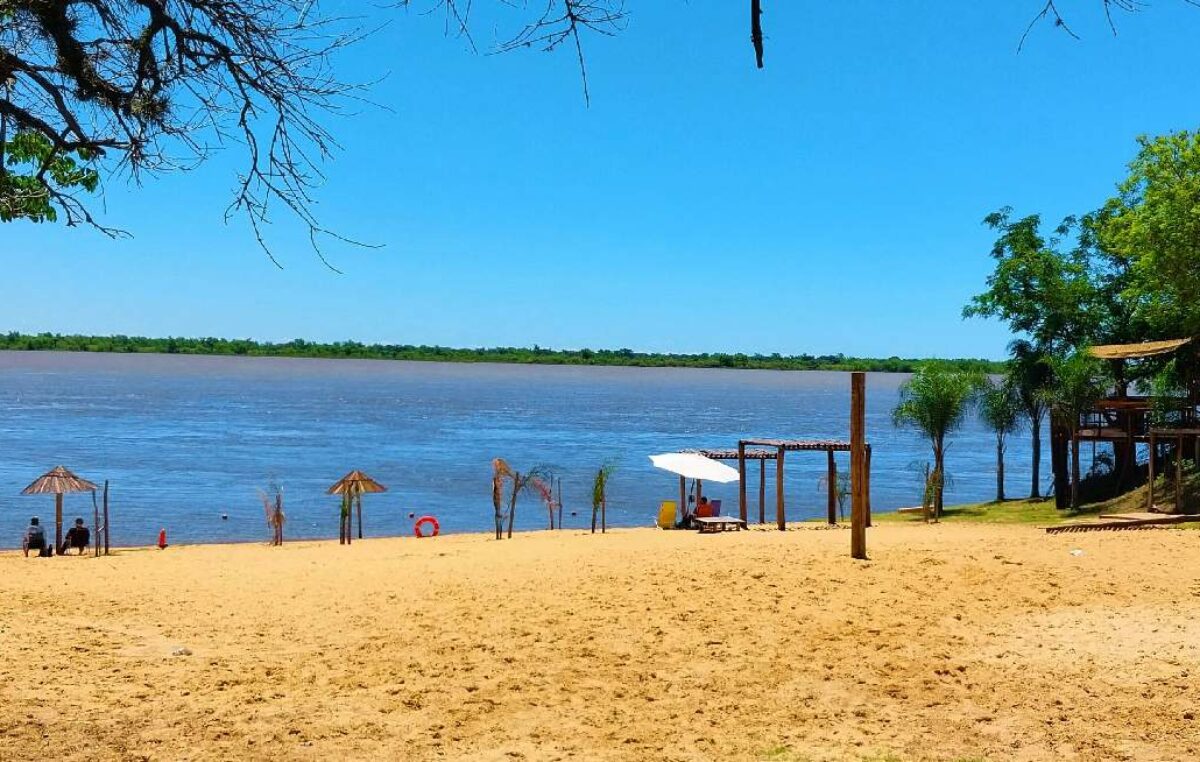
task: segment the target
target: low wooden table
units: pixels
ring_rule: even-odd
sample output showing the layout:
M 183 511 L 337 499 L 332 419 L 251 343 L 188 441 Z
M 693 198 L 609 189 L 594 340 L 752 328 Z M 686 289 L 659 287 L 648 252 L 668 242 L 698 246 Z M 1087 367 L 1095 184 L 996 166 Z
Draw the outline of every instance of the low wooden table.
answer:
M 717 517 L 694 517 L 693 521 L 701 533 L 713 533 L 725 531 L 732 528 L 740 531 L 747 528 L 746 522 L 734 517 L 719 516 Z

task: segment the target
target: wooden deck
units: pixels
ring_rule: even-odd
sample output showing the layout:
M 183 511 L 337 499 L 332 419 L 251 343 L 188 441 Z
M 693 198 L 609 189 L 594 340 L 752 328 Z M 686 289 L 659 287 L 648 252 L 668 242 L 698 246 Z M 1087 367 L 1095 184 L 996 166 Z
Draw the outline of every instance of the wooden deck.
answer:
M 1167 514 L 1143 512 L 1141 513 L 1111 514 L 1101 514 L 1094 520 L 1067 523 L 1044 528 L 1048 534 L 1071 532 L 1117 530 L 1133 530 L 1155 528 L 1189 522 L 1200 521 L 1200 516 L 1177 514 Z

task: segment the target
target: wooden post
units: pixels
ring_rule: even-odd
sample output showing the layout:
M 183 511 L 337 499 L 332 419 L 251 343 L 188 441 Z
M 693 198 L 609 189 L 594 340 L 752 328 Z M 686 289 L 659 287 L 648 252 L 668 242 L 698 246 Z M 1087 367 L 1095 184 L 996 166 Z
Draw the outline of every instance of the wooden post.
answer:
M 827 450 L 827 523 L 834 526 L 837 522 L 837 483 L 838 477 L 836 461 L 833 450 Z
M 680 522 L 684 522 L 686 520 L 687 512 L 687 504 L 686 500 L 687 496 L 686 482 L 686 478 L 680 475 L 680 485 L 679 518 Z
M 1156 458 L 1157 453 L 1155 432 L 1151 429 L 1149 436 L 1148 482 L 1148 500 L 1147 511 L 1153 511 L 1154 507 L 1154 489 Z
M 92 494 L 94 514 L 93 521 L 93 555 L 97 558 L 100 554 L 100 524 L 99 511 L 95 489 Z
M 104 484 L 103 503 L 104 545 L 104 555 L 110 555 L 110 541 L 111 535 L 110 528 L 109 505 L 109 483 L 106 479 Z
M 1176 443 L 1175 472 L 1175 512 L 1178 513 L 1182 512 L 1181 507 L 1182 490 L 1181 492 L 1182 479 L 1183 435 L 1178 435 Z
M 742 522 L 747 522 L 747 499 L 746 478 L 745 443 L 739 440 L 738 447 L 739 496 L 739 517 Z
M 56 556 L 60 553 L 62 546 L 63 499 L 63 493 L 56 493 L 55 499 L 56 519 L 56 539 L 54 553 Z
M 870 489 L 870 479 L 872 450 L 871 446 L 868 442 L 865 446 L 865 461 L 863 477 L 864 483 L 866 520 L 865 524 L 869 529 L 872 525 Z
M 760 467 L 759 492 L 759 497 L 758 501 L 759 507 L 759 524 L 765 524 L 765 486 L 766 482 L 765 475 L 765 458 L 759 459 Z
M 851 558 L 866 560 L 867 556 L 866 541 L 866 504 L 865 463 L 866 458 L 865 435 L 865 372 L 852 372 L 851 377 L 851 414 L 850 418 L 851 450 L 851 468 L 850 472 L 852 509 Z
M 784 479 L 785 450 L 781 445 L 777 450 L 776 469 L 776 512 L 777 526 L 780 531 L 786 530 L 785 516 Z
M 361 496 L 361 492 L 355 492 L 355 498 L 357 511 L 358 533 L 358 539 L 363 539 L 362 509 Z

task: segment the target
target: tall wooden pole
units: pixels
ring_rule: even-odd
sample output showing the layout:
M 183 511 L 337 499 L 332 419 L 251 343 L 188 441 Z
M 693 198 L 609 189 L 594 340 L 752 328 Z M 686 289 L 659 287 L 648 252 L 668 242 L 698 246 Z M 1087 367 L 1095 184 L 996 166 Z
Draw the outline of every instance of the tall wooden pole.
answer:
M 850 473 L 851 485 L 852 512 L 851 553 L 853 559 L 867 559 L 866 538 L 866 493 L 865 464 L 866 458 L 865 435 L 865 372 L 852 372 L 851 377 L 851 415 L 850 425 L 851 447 L 851 469 Z
M 781 531 L 786 530 L 785 516 L 784 479 L 785 450 L 782 446 L 777 449 L 776 470 L 776 510 L 777 528 Z
M 739 518 L 743 523 L 747 521 L 747 499 L 746 476 L 745 443 L 739 440 L 738 449 L 739 494 Z
M 56 493 L 56 542 L 54 552 L 56 556 L 61 552 L 62 546 L 63 501 L 63 493 Z
M 1182 495 L 1181 489 L 1182 485 L 1182 463 L 1184 439 L 1182 435 L 1176 438 L 1175 467 L 1175 513 L 1182 513 L 1181 497 Z
M 765 524 L 765 487 L 766 483 L 765 472 L 765 458 L 759 459 L 760 467 L 759 492 L 758 500 L 759 512 L 759 524 Z
M 111 535 L 110 528 L 109 505 L 109 483 L 106 479 L 104 484 L 103 503 L 104 545 L 104 554 L 109 556 L 110 550 L 110 541 Z
M 93 555 L 97 557 L 100 555 L 100 518 L 98 505 L 95 490 L 92 490 L 92 496 L 94 513 L 93 518 L 93 525 L 94 535 L 92 544 L 93 548 Z
M 827 454 L 827 523 L 834 526 L 837 522 L 837 507 L 838 475 L 836 462 L 834 452 L 830 449 Z
M 358 539 L 363 539 L 362 507 L 361 496 L 361 492 L 356 491 L 355 496 L 357 512 L 358 532 Z
M 872 449 L 870 444 L 865 444 L 865 460 L 863 477 L 864 483 L 866 520 L 865 524 L 869 529 L 872 525 L 871 496 L 870 486 L 871 476 L 871 463 Z
M 679 494 L 680 498 L 679 505 L 679 515 L 681 523 L 685 521 L 688 513 L 686 500 L 687 496 L 686 482 L 686 478 L 680 475 L 680 489 Z
M 1148 485 L 1148 498 L 1147 511 L 1153 511 L 1154 507 L 1155 462 L 1157 453 L 1155 432 L 1151 430 L 1149 436 Z

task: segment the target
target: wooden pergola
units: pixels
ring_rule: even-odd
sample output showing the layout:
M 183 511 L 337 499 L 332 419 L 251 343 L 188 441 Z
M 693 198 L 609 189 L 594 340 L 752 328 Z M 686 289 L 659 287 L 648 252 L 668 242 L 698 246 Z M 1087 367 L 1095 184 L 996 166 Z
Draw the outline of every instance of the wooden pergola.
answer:
M 747 473 L 746 460 L 758 460 L 760 464 L 759 485 L 759 523 L 765 523 L 765 460 L 775 460 L 776 500 L 776 520 L 779 531 L 785 529 L 784 467 L 786 452 L 825 452 L 827 456 L 827 522 L 832 525 L 837 523 L 837 468 L 834 452 L 852 452 L 852 442 L 828 440 L 786 440 L 764 439 L 760 440 L 740 440 L 737 450 L 700 450 L 701 454 L 716 460 L 737 460 L 740 478 L 739 483 L 739 517 L 745 522 L 748 516 L 746 477 Z M 865 444 L 864 484 L 866 501 L 866 525 L 870 526 L 869 476 L 871 452 L 871 444 Z

